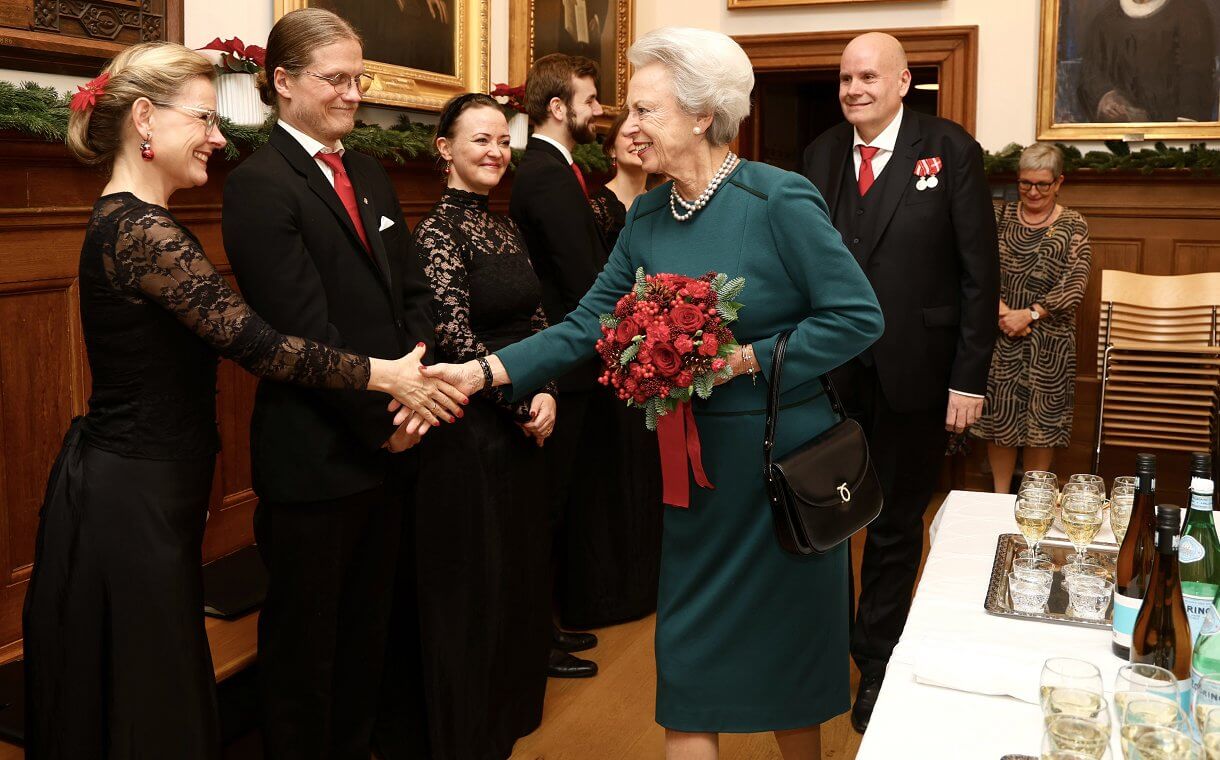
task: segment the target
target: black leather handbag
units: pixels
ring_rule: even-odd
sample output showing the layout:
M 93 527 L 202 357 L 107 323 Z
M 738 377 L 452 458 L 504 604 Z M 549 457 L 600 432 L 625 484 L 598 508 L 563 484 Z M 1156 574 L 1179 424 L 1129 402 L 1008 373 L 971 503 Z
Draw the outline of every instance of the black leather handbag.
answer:
M 860 425 L 846 416 L 832 383 L 826 374 L 819 379 L 839 421 L 801 446 L 779 459 L 773 458 L 783 362 L 790 331 L 779 336 L 774 349 L 770 378 L 764 444 L 764 477 L 769 497 L 776 537 L 784 550 L 797 555 L 819 554 L 830 550 L 875 519 L 882 508 L 883 497 L 879 481 L 871 465 L 867 441 Z

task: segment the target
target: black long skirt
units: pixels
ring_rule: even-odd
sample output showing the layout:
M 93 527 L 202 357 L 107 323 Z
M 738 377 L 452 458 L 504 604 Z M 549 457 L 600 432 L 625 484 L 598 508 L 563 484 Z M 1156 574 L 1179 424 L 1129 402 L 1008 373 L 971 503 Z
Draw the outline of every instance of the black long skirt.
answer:
M 26 757 L 33 759 L 217 758 L 220 748 L 214 677 L 202 613 L 201 548 L 215 457 L 183 461 L 135 459 L 94 448 L 82 439 L 79 423 L 73 423 L 51 473 L 39 523 L 34 564 L 24 607 L 24 644 L 26 691 Z
M 480 399 L 473 400 L 461 422 L 432 429 L 421 446 L 421 470 L 416 508 L 416 535 L 422 663 L 432 757 L 438 760 L 492 760 L 509 757 L 515 740 L 533 731 L 541 721 L 550 637 L 548 492 L 543 453 L 503 412 Z
M 642 617 L 656 611 L 663 510 L 661 479 L 656 434 L 646 430 L 642 410 L 630 408 L 602 388 L 588 394 L 582 435 L 572 456 L 571 477 L 557 536 L 559 611 L 563 626 L 578 629 L 596 628 Z M 559 425 L 565 423 L 561 409 Z

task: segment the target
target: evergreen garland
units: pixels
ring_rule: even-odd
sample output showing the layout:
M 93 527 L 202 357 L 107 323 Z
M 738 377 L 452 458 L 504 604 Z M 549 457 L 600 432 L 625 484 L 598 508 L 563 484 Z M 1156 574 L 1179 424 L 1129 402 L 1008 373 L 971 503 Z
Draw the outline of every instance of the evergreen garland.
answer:
M 1072 145 L 1058 144 L 1065 157 L 1065 173 L 1070 174 L 1079 170 L 1137 172 L 1150 174 L 1156 170 L 1183 170 L 1204 175 L 1220 175 L 1220 150 L 1208 149 L 1204 143 L 1193 144 L 1186 148 L 1168 147 L 1162 142 L 1155 143 L 1155 147 L 1131 151 L 1127 144 L 1117 141 L 1106 142 L 1108 150 L 1083 153 Z M 19 85 L 0 80 L 0 129 L 38 136 L 50 142 L 63 142 L 66 138 L 69 97 L 53 89 L 28 82 Z M 382 159 L 403 163 L 408 159 L 435 157 L 432 126 L 413 123 L 403 114 L 396 125 L 389 129 L 360 123 L 344 140 L 345 147 Z M 228 141 L 226 157 L 232 160 L 263 145 L 270 134 L 270 123 L 257 127 L 242 127 L 222 119 L 222 129 Z M 984 163 L 987 174 L 1015 174 L 1023 147 L 1013 143 L 994 153 L 984 152 Z M 573 153 L 574 160 L 585 172 L 608 172 L 610 166 L 598 143 L 577 145 Z M 521 159 L 522 151 L 513 151 L 513 166 Z
M 66 138 L 69 109 L 69 96 L 58 93 L 55 89 L 28 82 L 18 85 L 0 80 L 0 129 L 35 135 L 51 142 L 63 142 Z M 345 147 L 382 159 L 389 159 L 401 164 L 408 159 L 436 157 L 433 141 L 433 126 L 413 123 L 403 114 L 396 125 L 389 129 L 358 122 L 356 128 L 343 140 Z M 259 127 L 238 126 L 223 118 L 220 126 L 228 142 L 225 149 L 226 158 L 233 160 L 262 146 L 268 139 L 272 125 L 270 121 Z M 597 144 L 577 145 L 573 153 L 574 160 L 586 172 L 604 172 L 610 170 L 609 162 Z M 513 151 L 513 166 L 520 160 L 523 151 Z

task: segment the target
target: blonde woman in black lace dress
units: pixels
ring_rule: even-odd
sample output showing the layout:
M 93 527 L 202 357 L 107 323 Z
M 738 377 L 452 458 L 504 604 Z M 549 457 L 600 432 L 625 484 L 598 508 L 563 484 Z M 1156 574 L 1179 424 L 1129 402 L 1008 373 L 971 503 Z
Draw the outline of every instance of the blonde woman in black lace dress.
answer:
M 422 449 L 417 538 L 419 614 L 431 756 L 451 760 L 485 760 L 509 757 L 516 739 L 536 729 L 541 719 L 551 632 L 547 475 L 542 450 L 556 422 L 556 389 L 552 386 L 520 403 L 510 402 L 503 389 L 486 389 L 472 398 L 462 423 L 432 432 Z M 416 227 L 413 242 L 432 286 L 438 361 L 461 362 L 482 357 L 546 328 L 539 283 L 516 225 L 508 216 L 489 211 L 488 195 L 505 173 L 511 157 L 507 122 L 498 104 L 485 94 L 467 93 L 448 101 L 438 121 L 436 145 L 446 164 L 446 186 L 440 200 Z
M 75 99 L 69 122 L 68 148 L 83 162 L 107 167 L 110 178 L 89 219 L 79 265 L 81 318 L 93 384 L 88 413 L 72 423 L 50 475 L 40 516 L 33 569 L 23 613 L 26 698 L 26 756 L 32 758 L 217 758 L 221 752 L 214 679 L 202 614 L 201 547 L 218 442 L 215 401 L 218 353 L 260 377 L 322 388 L 383 390 L 419 410 L 430 400 L 461 408 L 418 370 L 420 351 L 394 362 L 338 351 L 306 339 L 279 335 L 251 310 L 210 264 L 196 237 L 166 208 L 175 190 L 206 184 L 209 156 L 227 142 L 218 127 L 212 65 L 197 53 L 173 43 L 148 43 L 127 48 Z
M 1083 298 L 1090 274 L 1091 254 L 1088 225 L 1080 213 L 1056 204 L 1063 180 L 1061 151 L 1051 144 L 1034 144 L 1021 153 L 1018 184 L 1020 201 L 995 204 L 1001 268 L 1001 299 L 998 317 L 1000 335 L 994 350 L 983 417 L 970 430 L 988 443 L 988 452 L 996 493 L 1008 493 L 1019 450 L 1026 470 L 1050 470 L 1055 450 L 1069 445 L 1073 420 L 1075 370 L 1076 310 Z

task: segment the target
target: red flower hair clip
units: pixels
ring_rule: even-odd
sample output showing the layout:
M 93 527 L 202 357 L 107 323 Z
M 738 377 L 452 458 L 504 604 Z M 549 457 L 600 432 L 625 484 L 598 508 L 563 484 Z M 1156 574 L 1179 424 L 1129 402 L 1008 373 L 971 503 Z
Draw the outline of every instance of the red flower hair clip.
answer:
M 70 105 L 71 111 L 85 111 L 95 106 L 97 98 L 105 93 L 105 88 L 110 78 L 109 72 L 105 72 L 94 79 L 82 86 L 78 86 L 78 92 L 72 96 Z

